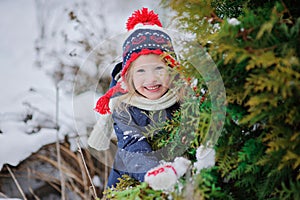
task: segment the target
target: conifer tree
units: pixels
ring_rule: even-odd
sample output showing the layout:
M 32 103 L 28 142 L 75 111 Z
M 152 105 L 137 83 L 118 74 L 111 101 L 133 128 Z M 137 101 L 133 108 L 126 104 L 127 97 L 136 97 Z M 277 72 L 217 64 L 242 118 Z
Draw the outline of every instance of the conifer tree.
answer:
M 192 176 L 192 182 L 181 179 L 183 189 L 172 194 L 173 199 L 184 199 L 188 196 L 195 199 L 300 199 L 300 109 L 299 105 L 300 91 L 300 2 L 293 0 L 278 1 L 238 0 L 161 0 L 164 6 L 169 7 L 177 12 L 176 19 L 183 31 L 194 34 L 196 42 L 203 46 L 215 62 L 223 80 L 226 91 L 227 112 L 224 128 L 216 146 L 216 166 L 196 174 L 192 171 L 188 173 Z M 131 198 L 145 198 L 150 195 L 152 199 L 167 199 L 166 195 L 159 191 L 152 191 L 145 183 L 139 184 L 135 183 L 129 192 L 127 183 L 133 183 L 125 177 L 115 191 L 107 190 L 105 194 L 109 197 L 117 196 L 121 198 L 129 194 Z M 198 107 L 200 111 L 199 129 L 186 154 L 193 161 L 195 150 L 200 144 L 205 133 L 208 129 L 209 123 L 200 120 L 210 113 L 211 105 L 208 99 Z M 161 147 L 170 142 L 180 143 L 175 133 L 170 136 L 153 142 L 156 147 Z M 187 77 L 194 75 L 199 81 L 198 88 L 203 87 L 204 83 L 200 74 L 195 74 L 194 71 L 184 70 Z M 165 128 L 177 133 L 176 118 Z
M 299 2 L 290 0 L 283 1 L 227 0 L 196 0 L 179 1 L 171 0 L 162 2 L 176 11 L 180 27 L 184 27 L 184 31 L 190 32 L 196 35 L 196 39 L 207 51 L 216 63 L 224 82 L 228 105 L 226 123 L 217 146 L 217 167 L 201 173 L 199 180 L 199 190 L 203 189 L 203 184 L 206 176 L 210 177 L 209 189 L 202 195 L 210 199 L 219 198 L 239 199 L 243 198 L 252 199 L 300 199 L 300 123 L 299 119 L 300 71 L 299 57 L 300 51 L 300 6 Z M 219 190 L 214 190 L 215 186 Z

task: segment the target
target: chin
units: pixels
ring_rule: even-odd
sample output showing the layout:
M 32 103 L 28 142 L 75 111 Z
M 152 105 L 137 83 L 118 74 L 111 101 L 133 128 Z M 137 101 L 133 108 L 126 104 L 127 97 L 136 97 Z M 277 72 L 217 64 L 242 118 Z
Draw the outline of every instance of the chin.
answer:
M 151 95 L 152 94 L 145 95 L 146 97 L 147 98 L 151 100 L 156 100 L 162 97 L 165 93 L 159 93 L 161 94 L 157 94 Z

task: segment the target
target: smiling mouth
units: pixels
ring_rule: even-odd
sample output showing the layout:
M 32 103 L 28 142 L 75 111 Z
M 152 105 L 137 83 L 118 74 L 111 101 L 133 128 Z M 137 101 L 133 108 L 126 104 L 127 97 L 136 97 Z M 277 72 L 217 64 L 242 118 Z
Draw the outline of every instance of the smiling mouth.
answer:
M 154 86 L 150 86 L 144 87 L 146 90 L 151 91 L 156 91 L 162 86 L 160 85 L 156 85 Z

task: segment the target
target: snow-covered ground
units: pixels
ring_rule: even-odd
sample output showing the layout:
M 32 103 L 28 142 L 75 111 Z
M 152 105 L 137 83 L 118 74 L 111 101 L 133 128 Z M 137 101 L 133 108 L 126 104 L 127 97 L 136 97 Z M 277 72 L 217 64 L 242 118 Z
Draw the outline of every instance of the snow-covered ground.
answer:
M 44 145 L 55 142 L 57 138 L 55 126 L 56 118 L 56 93 L 54 81 L 48 76 L 43 68 L 39 68 L 34 64 L 36 55 L 35 48 L 35 42 L 38 36 L 39 32 L 37 7 L 34 0 L 0 0 L 0 36 L 1 40 L 0 47 L 0 91 L 1 95 L 0 102 L 0 171 L 6 163 L 15 166 L 21 161 L 25 159 Z M 95 115 L 93 112 L 93 102 L 89 101 L 94 95 L 90 91 L 83 96 L 77 97 L 73 100 L 71 95 L 67 95 L 60 91 L 59 102 L 59 116 L 60 128 L 58 134 L 61 139 L 67 133 L 74 136 L 78 135 L 78 128 L 84 135 L 84 129 L 87 124 L 92 125 L 95 121 Z M 107 31 L 112 33 L 125 31 L 125 21 L 130 14 L 135 10 L 145 6 L 156 10 L 160 10 L 157 2 L 142 0 L 136 0 L 128 2 L 124 8 L 124 0 L 114 0 L 112 1 L 101 1 L 99 5 L 104 2 L 109 5 L 105 7 L 106 17 L 111 21 Z M 78 115 L 84 118 L 82 121 L 74 120 L 73 103 L 76 105 L 81 105 Z M 46 1 L 40 0 L 40 2 L 48 2 Z M 82 143 L 86 142 L 83 138 Z
M 0 103 L 0 129 L 2 133 L 0 135 L 0 170 L 3 164 L 8 163 L 12 165 L 16 165 L 22 160 L 29 156 L 33 152 L 38 150 L 43 145 L 55 141 L 55 134 L 51 131 L 34 135 L 30 135 L 26 134 L 25 125 L 22 121 L 26 114 L 26 108 L 23 103 L 29 102 L 33 104 L 37 103 L 47 105 L 52 100 L 51 95 L 54 91 L 53 83 L 42 70 L 36 68 L 33 63 L 35 54 L 34 49 L 34 42 L 37 36 L 37 25 L 36 21 L 34 1 L 14 0 L 16 1 L 4 0 L 0 2 L 0 12 L 2 16 L 0 18 L 1 29 L 0 36 L 1 40 L 0 47 L 0 66 L 1 70 L 0 77 L 1 82 L 0 87 L 1 96 Z M 51 106 L 47 107 L 49 114 L 53 114 L 53 108 L 51 112 Z M 34 90 L 42 91 L 37 96 L 36 92 L 29 92 Z

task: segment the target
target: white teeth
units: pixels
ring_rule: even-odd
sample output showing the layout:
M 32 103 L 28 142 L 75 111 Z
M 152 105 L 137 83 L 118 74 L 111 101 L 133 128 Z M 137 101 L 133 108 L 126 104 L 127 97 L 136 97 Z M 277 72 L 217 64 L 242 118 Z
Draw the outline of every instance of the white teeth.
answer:
M 154 90 L 158 88 L 160 86 L 156 85 L 158 86 L 146 87 L 148 90 Z

